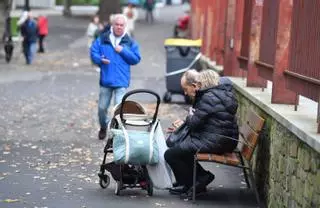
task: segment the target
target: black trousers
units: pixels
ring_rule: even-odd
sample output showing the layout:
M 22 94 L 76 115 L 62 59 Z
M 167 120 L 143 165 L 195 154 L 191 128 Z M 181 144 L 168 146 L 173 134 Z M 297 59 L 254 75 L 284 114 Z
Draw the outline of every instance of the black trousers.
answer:
M 190 187 L 192 186 L 193 178 L 193 173 L 194 155 L 195 153 L 191 151 L 186 151 L 182 149 L 179 147 L 174 147 L 170 148 L 166 151 L 164 156 L 166 161 L 170 166 L 175 176 L 176 180 L 180 185 L 184 185 Z M 197 163 L 197 174 L 198 178 L 202 178 L 201 177 L 206 175 L 207 173 L 199 163 Z
M 45 35 L 39 35 L 39 47 L 38 52 L 44 52 L 44 44 L 43 46 L 44 38 L 47 36 Z

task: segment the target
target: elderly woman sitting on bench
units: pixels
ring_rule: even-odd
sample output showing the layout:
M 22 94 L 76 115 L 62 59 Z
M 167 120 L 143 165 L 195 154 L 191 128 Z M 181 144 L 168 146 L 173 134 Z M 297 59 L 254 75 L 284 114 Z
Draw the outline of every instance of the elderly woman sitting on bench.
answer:
M 193 164 L 193 160 L 195 153 L 202 152 L 218 154 L 222 154 L 227 152 L 231 152 L 237 147 L 238 133 L 238 126 L 236 120 L 236 114 L 238 105 L 231 81 L 227 78 L 220 78 L 218 74 L 211 70 L 206 70 L 199 72 L 195 70 L 189 70 L 181 77 L 181 85 L 186 95 L 192 98 L 193 102 L 193 106 L 189 109 L 189 114 L 184 121 L 178 120 L 174 122 L 174 126 L 179 126 L 184 122 L 189 129 L 189 135 L 182 141 L 170 147 L 165 153 L 165 159 L 172 169 L 177 181 L 169 191 L 171 194 L 175 194 L 190 198 L 192 194 Z M 215 176 L 210 172 L 205 170 L 197 163 L 197 176 L 196 194 L 206 191 L 206 186 L 214 180 Z M 236 140 L 228 140 L 221 137 L 226 136 L 234 138 Z

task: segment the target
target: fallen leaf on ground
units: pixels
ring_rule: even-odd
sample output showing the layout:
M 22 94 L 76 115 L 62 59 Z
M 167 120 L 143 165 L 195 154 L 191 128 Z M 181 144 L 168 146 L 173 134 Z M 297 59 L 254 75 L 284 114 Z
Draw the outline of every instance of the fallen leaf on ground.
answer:
M 165 207 L 166 205 L 165 204 L 155 203 L 156 206 L 161 207 Z
M 2 201 L 6 203 L 12 203 L 17 202 L 20 200 L 18 199 L 6 199 Z

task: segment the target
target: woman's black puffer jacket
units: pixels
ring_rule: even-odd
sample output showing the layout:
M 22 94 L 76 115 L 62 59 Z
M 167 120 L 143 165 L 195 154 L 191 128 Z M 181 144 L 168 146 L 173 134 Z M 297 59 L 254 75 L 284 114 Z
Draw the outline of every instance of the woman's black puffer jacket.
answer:
M 194 152 L 200 150 L 200 152 L 206 152 L 220 154 L 227 152 L 232 152 L 235 148 L 237 146 L 239 133 L 236 119 L 236 115 L 238 104 L 233 89 L 232 82 L 227 78 L 221 78 L 218 86 L 209 89 L 201 90 L 196 93 L 195 102 L 193 106 L 195 110 L 193 115 L 188 115 L 186 119 L 186 123 L 190 130 L 190 135 L 179 145 L 182 149 Z M 234 138 L 235 140 L 226 139 L 221 137 L 222 135 Z

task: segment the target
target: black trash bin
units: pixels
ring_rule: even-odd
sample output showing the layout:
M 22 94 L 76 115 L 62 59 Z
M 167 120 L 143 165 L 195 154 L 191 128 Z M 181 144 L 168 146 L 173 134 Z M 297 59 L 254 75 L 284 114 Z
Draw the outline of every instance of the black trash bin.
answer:
M 171 102 L 172 98 L 172 94 L 179 94 L 184 95 L 184 92 L 180 84 L 180 80 L 183 73 L 187 70 L 191 68 L 199 70 L 201 69 L 198 60 L 201 57 L 200 50 L 202 42 L 201 40 L 177 39 L 168 39 L 165 41 L 166 57 L 166 86 L 167 90 L 163 97 L 163 102 Z M 189 101 L 188 97 L 184 97 L 187 102 Z

